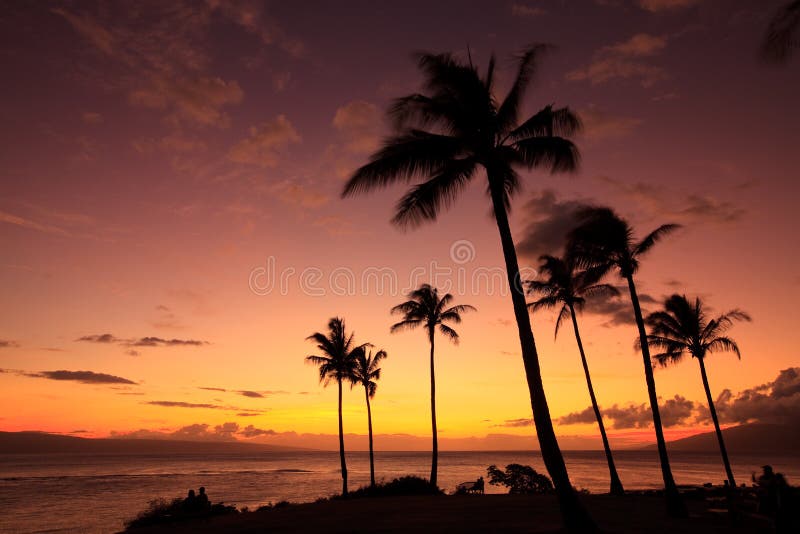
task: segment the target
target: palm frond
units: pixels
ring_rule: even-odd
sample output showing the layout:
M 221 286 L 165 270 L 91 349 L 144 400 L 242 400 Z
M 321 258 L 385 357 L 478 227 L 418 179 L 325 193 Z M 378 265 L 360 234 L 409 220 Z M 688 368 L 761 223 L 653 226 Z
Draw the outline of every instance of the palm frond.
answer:
M 392 221 L 395 225 L 406 228 L 418 226 L 428 221 L 434 221 L 442 208 L 449 208 L 468 184 L 475 172 L 477 165 L 473 158 L 451 159 L 429 179 L 415 186 L 399 200 L 395 209 L 395 214 Z
M 513 142 L 532 137 L 571 137 L 580 132 L 582 128 L 582 124 L 580 119 L 576 113 L 566 107 L 563 108 L 553 109 L 552 105 L 548 105 L 525 121 L 525 122 L 508 134 L 509 140 Z
M 410 330 L 418 327 L 424 324 L 426 322 L 422 319 L 407 319 L 394 324 L 390 327 L 390 332 L 393 333 L 406 330 Z
M 504 134 L 509 131 L 517 124 L 521 102 L 525 92 L 533 77 L 539 58 L 554 47 L 546 44 L 537 43 L 529 46 L 518 56 L 519 65 L 517 75 L 506 97 L 500 106 L 497 113 L 498 132 Z
M 554 339 L 557 338 L 558 333 L 561 325 L 563 321 L 571 317 L 571 311 L 566 303 L 564 304 L 561 309 L 558 315 L 555 326 L 554 333 Z
M 664 224 L 649 234 L 644 238 L 634 247 L 633 256 L 636 257 L 645 253 L 651 249 L 654 244 L 667 235 L 682 227 L 678 224 Z
M 383 147 L 370 157 L 370 162 L 356 170 L 343 189 L 342 198 L 366 192 L 398 182 L 407 182 L 417 176 L 429 176 L 437 173 L 462 152 L 462 143 L 458 138 L 436 134 L 420 130 L 413 130 L 387 139 Z
M 579 168 L 580 156 L 578 149 L 572 141 L 561 137 L 533 137 L 516 141 L 511 145 L 518 153 L 520 162 L 529 169 L 540 168 L 545 168 L 552 173 L 573 172 Z
M 760 54 L 765 60 L 778 63 L 786 61 L 793 52 L 800 48 L 800 0 L 793 0 L 782 6 L 774 15 L 769 24 L 761 46 Z
M 459 345 L 459 336 L 456 331 L 448 326 L 443 324 L 439 324 L 439 329 L 442 334 L 446 337 L 450 339 L 454 344 Z
M 720 350 L 733 352 L 738 357 L 736 358 L 741 359 L 740 349 L 735 341 L 728 337 L 722 336 L 723 337 L 718 337 L 709 342 L 706 346 L 706 350 L 709 352 L 714 352 Z

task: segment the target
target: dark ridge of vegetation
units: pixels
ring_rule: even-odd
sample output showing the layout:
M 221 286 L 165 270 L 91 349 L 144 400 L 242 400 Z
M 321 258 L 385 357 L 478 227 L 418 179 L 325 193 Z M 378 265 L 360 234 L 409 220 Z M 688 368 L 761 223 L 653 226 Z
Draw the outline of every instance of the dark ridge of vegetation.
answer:
M 149 502 L 147 509 L 139 513 L 135 518 L 125 522 L 125 530 L 130 530 L 154 525 L 185 521 L 191 519 L 202 518 L 214 516 L 239 513 L 235 506 L 218 503 L 204 509 L 192 509 L 187 507 L 184 498 L 177 498 L 170 500 L 158 498 Z
M 506 466 L 505 471 L 500 470 L 494 465 L 490 465 L 487 469 L 487 474 L 489 478 L 489 483 L 493 485 L 502 485 L 508 487 L 510 494 L 546 494 L 554 492 L 554 487 L 550 479 L 546 476 L 537 472 L 530 466 L 513 463 Z
M 382 482 L 378 483 L 374 486 L 363 486 L 354 491 L 350 492 L 345 496 L 338 495 L 331 498 L 337 499 L 346 498 L 411 496 L 428 495 L 443 495 L 446 493 L 438 487 L 432 484 L 427 479 L 415 476 L 404 476 L 388 482 Z

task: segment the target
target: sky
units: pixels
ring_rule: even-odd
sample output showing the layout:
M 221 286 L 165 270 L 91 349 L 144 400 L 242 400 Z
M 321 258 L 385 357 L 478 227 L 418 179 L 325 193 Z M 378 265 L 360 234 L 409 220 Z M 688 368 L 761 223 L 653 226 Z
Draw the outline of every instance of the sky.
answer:
M 724 424 L 780 420 L 800 408 L 800 370 L 792 337 L 800 279 L 797 227 L 800 57 L 778 66 L 765 63 L 756 53 L 769 18 L 781 2 L 754 0 L 625 0 L 470 2 L 272 2 L 207 0 L 192 2 L 6 2 L 0 9 L 0 283 L 0 431 L 37 430 L 90 437 L 123 436 L 239 440 L 336 448 L 336 387 L 324 388 L 304 358 L 315 349 L 305 338 L 341 315 L 359 343 L 370 342 L 389 354 L 372 408 L 378 449 L 426 447 L 430 433 L 428 347 L 423 331 L 390 334 L 391 308 L 419 283 L 432 283 L 478 311 L 464 316 L 458 346 L 439 339 L 436 355 L 438 428 L 443 448 L 534 448 L 531 411 L 511 305 L 502 277 L 502 255 L 484 186 L 475 182 L 437 222 L 405 233 L 389 223 L 403 186 L 356 198 L 340 199 L 343 184 L 390 132 L 383 113 L 393 99 L 421 88 L 414 52 L 452 52 L 483 69 L 494 52 L 499 64 L 498 93 L 503 96 L 514 73 L 514 55 L 531 42 L 555 44 L 542 62 L 523 110 L 530 114 L 546 105 L 568 106 L 580 113 L 585 129 L 576 139 L 583 162 L 574 176 L 525 171 L 523 189 L 513 202 L 511 225 L 523 267 L 533 272 L 542 253 L 557 253 L 576 206 L 586 203 L 612 206 L 643 235 L 664 222 L 684 225 L 647 255 L 637 276 L 644 308 L 653 311 L 672 292 L 701 296 L 716 313 L 740 307 L 754 318 L 732 329 L 743 355 L 712 354 L 706 366 Z M 591 304 L 579 319 L 599 403 L 606 412 L 612 445 L 631 446 L 654 441 L 640 357 L 627 298 Z M 550 410 L 564 448 L 599 447 L 575 340 L 566 329 L 554 340 L 552 315 L 539 312 L 532 318 Z M 668 439 L 710 429 L 696 361 L 655 370 Z M 366 415 L 362 390 L 345 391 L 345 430 L 353 447 L 365 447 Z

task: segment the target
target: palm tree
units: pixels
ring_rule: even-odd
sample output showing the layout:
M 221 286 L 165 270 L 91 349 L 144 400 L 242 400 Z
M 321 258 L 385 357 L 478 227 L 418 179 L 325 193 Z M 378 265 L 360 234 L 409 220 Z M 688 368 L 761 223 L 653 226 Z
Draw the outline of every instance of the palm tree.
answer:
M 640 305 L 634 281 L 634 275 L 638 269 L 640 258 L 651 249 L 656 242 L 680 226 L 673 224 L 662 225 L 640 241 L 635 241 L 633 229 L 628 223 L 609 208 L 597 207 L 587 207 L 578 213 L 579 224 L 569 234 L 567 247 L 579 267 L 596 269 L 602 271 L 616 270 L 621 277 L 627 281 L 640 340 L 646 381 L 653 418 L 666 496 L 668 514 L 681 518 L 687 516 L 687 511 L 678 491 L 670 468 L 662 426 L 650 354 Z
M 793 52 L 800 47 L 800 34 L 800 0 L 792 0 L 784 5 L 776 12 L 771 20 L 761 45 L 761 55 L 765 60 L 780 63 L 787 61 Z
M 477 310 L 471 305 L 458 305 L 447 307 L 453 301 L 453 296 L 448 293 L 440 298 L 437 289 L 427 284 L 423 284 L 408 295 L 409 300 L 391 308 L 391 314 L 402 314 L 404 319 L 390 327 L 392 333 L 406 329 L 411 329 L 421 326 L 427 331 L 430 347 L 431 413 L 432 439 L 432 461 L 430 483 L 435 488 L 437 484 L 438 460 L 438 435 L 436 417 L 434 351 L 434 335 L 437 328 L 443 335 L 457 345 L 460 337 L 457 332 L 444 323 L 448 322 L 457 324 L 461 323 L 461 313 Z
M 725 335 L 726 331 L 738 320 L 750 321 L 750 317 L 743 311 L 735 309 L 709 320 L 701 300 L 696 298 L 693 306 L 683 295 L 674 294 L 665 301 L 663 310 L 648 315 L 645 321 L 650 328 L 650 333 L 647 337 L 648 344 L 664 351 L 654 355 L 654 360 L 663 366 L 680 361 L 686 353 L 698 360 L 702 379 L 729 484 L 733 488 L 737 487 L 728 457 L 709 385 L 704 361 L 707 354 L 718 350 L 731 351 L 741 358 L 739 347 L 735 341 Z
M 532 312 L 541 309 L 550 309 L 560 306 L 555 328 L 555 335 L 557 336 L 561 322 L 570 316 L 579 351 L 593 409 L 599 428 L 607 460 L 610 476 L 610 493 L 616 495 L 624 495 L 624 489 L 616 469 L 600 411 L 593 388 L 587 361 L 578 326 L 576 311 L 583 308 L 586 297 L 619 295 L 618 290 L 612 285 L 599 283 L 603 274 L 602 270 L 595 269 L 585 270 L 578 270 L 569 256 L 565 259 L 545 255 L 540 258 L 542 262 L 538 270 L 540 274 L 544 276 L 544 280 L 535 280 L 527 282 L 529 292 L 542 295 L 540 298 L 527 305 Z
M 347 485 L 347 472 L 344 448 L 342 409 L 342 382 L 351 378 L 356 362 L 357 355 L 364 350 L 363 346 L 354 346 L 353 340 L 354 334 L 347 335 L 343 318 L 334 317 L 329 320 L 327 335 L 319 332 L 314 333 L 306 339 L 316 343 L 321 355 L 310 355 L 306 357 L 306 361 L 319 366 L 319 378 L 325 387 L 334 379 L 338 386 L 338 416 L 339 446 L 342 482 L 342 495 L 346 496 L 348 492 Z
M 568 528 L 585 531 L 596 527 L 572 488 L 554 431 L 541 376 L 539 360 L 519 274 L 519 266 L 508 218 L 511 198 L 520 189 L 520 177 L 516 169 L 544 169 L 553 173 L 575 171 L 579 158 L 577 147 L 568 139 L 580 129 L 580 121 L 570 109 L 548 106 L 520 122 L 520 110 L 524 94 L 533 79 L 538 59 L 550 47 L 539 44 L 528 47 L 519 57 L 517 74 L 506 97 L 499 101 L 494 94 L 495 58 L 491 58 L 485 75 L 481 76 L 471 60 L 466 64 L 447 54 L 420 54 L 418 64 L 425 78 L 425 94 L 413 94 L 397 99 L 389 110 L 395 132 L 364 166 L 355 171 L 341 194 L 345 197 L 419 179 L 397 204 L 393 222 L 402 227 L 411 227 L 436 219 L 442 209 L 449 207 L 472 179 L 483 174 L 501 241 L 537 435 L 544 461 L 558 494 L 563 518 Z
M 377 387 L 376 381 L 380 379 L 381 369 L 379 366 L 380 361 L 387 357 L 387 353 L 383 350 L 379 350 L 373 355 L 372 351 L 367 352 L 365 346 L 356 354 L 356 364 L 353 369 L 350 379 L 352 385 L 363 385 L 365 390 L 365 397 L 367 409 L 368 421 L 369 448 L 370 468 L 370 482 L 372 487 L 375 487 L 374 457 L 373 448 L 373 434 L 371 412 L 370 399 L 374 397 Z

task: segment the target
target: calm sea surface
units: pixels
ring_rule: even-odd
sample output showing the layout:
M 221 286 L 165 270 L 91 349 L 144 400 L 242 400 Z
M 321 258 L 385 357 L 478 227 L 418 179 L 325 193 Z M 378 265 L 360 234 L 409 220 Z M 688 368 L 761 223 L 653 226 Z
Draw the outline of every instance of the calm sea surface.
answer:
M 134 516 L 156 497 L 172 498 L 185 495 L 188 489 L 205 486 L 212 501 L 251 507 L 283 500 L 305 503 L 341 490 L 337 452 L 268 452 L 259 454 L 177 455 L 100 455 L 66 454 L 0 455 L 0 532 L 114 532 L 122 529 L 124 520 Z M 545 473 L 540 454 L 531 452 L 443 452 L 440 456 L 439 485 L 450 493 L 458 483 L 484 476 L 488 465 L 527 464 Z M 669 454 L 677 484 L 721 483 L 725 475 L 717 454 L 675 452 Z M 616 451 L 615 458 L 623 484 L 629 489 L 659 488 L 662 479 L 655 452 Z M 565 457 L 573 484 L 593 492 L 607 492 L 607 467 L 601 451 L 567 452 Z M 429 476 L 430 455 L 422 452 L 376 452 L 376 477 L 388 479 L 408 474 Z M 733 468 L 739 482 L 749 482 L 750 474 L 769 462 L 795 486 L 800 480 L 800 456 L 736 455 L 732 457 Z M 369 482 L 368 453 L 348 453 L 348 467 L 351 489 Z M 486 485 L 486 492 L 501 493 L 506 489 Z

